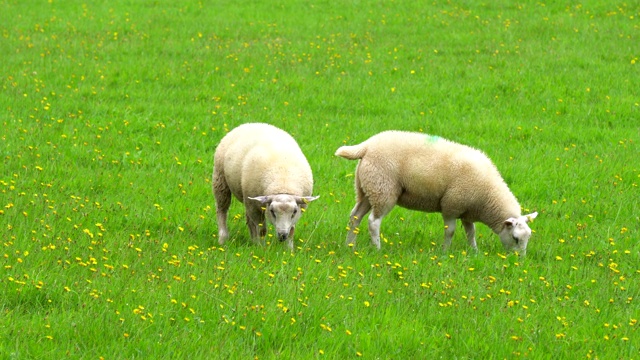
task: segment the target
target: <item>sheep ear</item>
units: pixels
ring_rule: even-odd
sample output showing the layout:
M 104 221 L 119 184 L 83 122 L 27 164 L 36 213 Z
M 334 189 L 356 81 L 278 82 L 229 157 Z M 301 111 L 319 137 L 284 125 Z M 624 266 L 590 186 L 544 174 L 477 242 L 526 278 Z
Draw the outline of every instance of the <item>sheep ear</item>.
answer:
M 296 201 L 298 205 L 306 204 L 319 198 L 319 196 L 305 196 L 303 197 L 296 197 Z
M 513 227 L 516 223 L 517 221 L 518 220 L 514 218 L 510 218 L 504 221 L 504 225 L 509 228 L 509 227 Z
M 527 215 L 524 215 L 523 217 L 525 220 L 525 222 L 531 222 L 537 217 L 538 213 L 539 212 L 535 212 Z
M 257 197 L 248 197 L 248 199 L 255 200 L 260 202 L 264 204 L 266 203 L 270 203 L 271 202 L 271 198 L 268 196 L 259 196 Z

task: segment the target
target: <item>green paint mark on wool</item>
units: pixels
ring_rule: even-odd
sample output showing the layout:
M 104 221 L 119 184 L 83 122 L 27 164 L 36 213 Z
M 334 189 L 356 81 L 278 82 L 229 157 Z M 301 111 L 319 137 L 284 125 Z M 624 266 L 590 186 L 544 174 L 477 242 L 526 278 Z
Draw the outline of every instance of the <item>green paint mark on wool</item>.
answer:
M 441 139 L 441 137 L 433 135 L 426 135 L 426 140 L 424 141 L 428 144 L 432 144 L 435 143 Z

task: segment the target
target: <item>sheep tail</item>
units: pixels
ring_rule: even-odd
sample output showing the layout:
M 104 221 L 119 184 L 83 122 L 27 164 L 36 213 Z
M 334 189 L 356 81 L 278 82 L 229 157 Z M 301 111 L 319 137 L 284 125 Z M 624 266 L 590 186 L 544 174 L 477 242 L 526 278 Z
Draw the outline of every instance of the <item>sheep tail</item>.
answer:
M 365 154 L 368 148 L 362 144 L 358 145 L 350 146 L 343 146 L 337 149 L 335 155 L 351 160 L 361 159 Z

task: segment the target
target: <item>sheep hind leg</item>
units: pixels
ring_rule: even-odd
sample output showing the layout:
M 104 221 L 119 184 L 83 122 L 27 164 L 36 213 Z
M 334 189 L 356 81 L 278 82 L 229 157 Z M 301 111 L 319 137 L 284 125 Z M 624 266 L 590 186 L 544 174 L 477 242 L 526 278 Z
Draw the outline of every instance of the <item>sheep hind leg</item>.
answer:
M 456 223 L 456 219 L 455 217 L 451 218 L 443 216 L 444 224 L 444 236 L 443 251 L 448 251 L 451 245 L 452 239 L 455 232 Z
M 359 226 L 362 220 L 366 214 L 371 210 L 371 206 L 367 198 L 363 198 L 358 201 L 352 210 L 350 216 L 349 228 L 349 232 L 347 236 L 347 240 L 346 242 L 347 246 L 354 246 L 356 237 L 359 232 Z
M 473 222 L 465 221 L 463 219 L 462 223 L 464 227 L 466 233 L 469 246 L 474 250 L 477 251 L 477 245 L 475 237 L 475 226 Z
M 382 218 L 390 212 L 394 205 L 380 208 L 374 207 L 369 217 L 368 222 L 369 230 L 372 244 L 378 249 L 382 248 L 381 247 L 380 240 L 380 229 Z
M 221 246 L 225 243 L 229 236 L 227 224 L 228 211 L 230 207 L 232 196 L 231 192 L 222 173 L 214 169 L 212 188 L 216 204 L 216 216 L 218 228 L 218 242 Z

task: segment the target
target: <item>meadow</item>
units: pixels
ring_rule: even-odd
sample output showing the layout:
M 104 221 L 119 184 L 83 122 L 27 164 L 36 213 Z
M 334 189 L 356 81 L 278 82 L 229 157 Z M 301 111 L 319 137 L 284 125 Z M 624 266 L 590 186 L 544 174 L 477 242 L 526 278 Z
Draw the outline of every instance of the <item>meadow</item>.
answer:
M 640 3 L 588 0 L 580 2 L 498 1 L 282 1 L 32 1 L 0 0 L 0 126 L 0 359 L 250 359 L 296 358 L 431 359 L 640 359 L 640 190 Z M 364 225 L 355 248 L 345 246 L 349 212 L 354 204 L 353 175 L 356 163 L 332 156 L 340 145 L 357 143 L 388 128 L 429 133 L 482 149 L 494 162 L 523 207 L 523 213 L 538 211 L 526 257 L 504 252 L 498 237 L 485 226 L 478 224 L 478 253 L 471 252 L 460 226 L 449 252 L 442 252 L 443 227 L 441 216 L 396 208 L 382 221 L 383 248 L 374 250 Z M 294 253 L 276 241 L 262 248 L 251 244 L 242 206 L 234 201 L 230 213 L 230 242 L 219 247 L 211 182 L 214 147 L 229 129 L 246 122 L 270 122 L 297 138 L 314 171 L 316 201 L 311 204 L 297 227 Z

